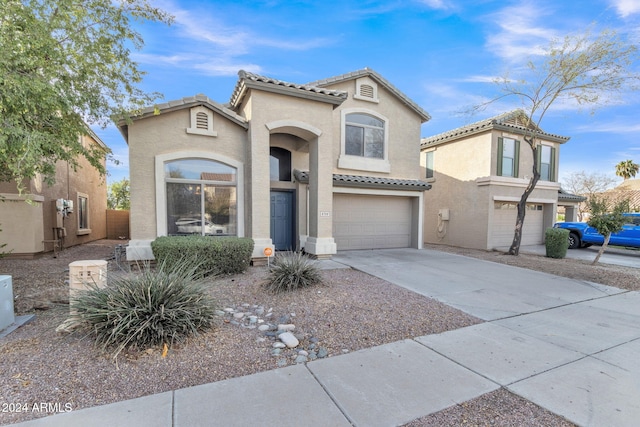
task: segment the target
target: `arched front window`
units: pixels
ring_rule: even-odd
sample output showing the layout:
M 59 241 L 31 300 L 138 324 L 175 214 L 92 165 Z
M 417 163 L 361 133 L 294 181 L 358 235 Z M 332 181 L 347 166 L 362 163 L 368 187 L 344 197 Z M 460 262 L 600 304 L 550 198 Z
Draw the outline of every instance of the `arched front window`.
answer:
M 270 181 L 291 181 L 291 152 L 285 149 L 277 147 L 270 147 Z
M 165 163 L 164 168 L 167 202 L 167 229 L 168 235 L 180 235 L 193 234 L 217 236 L 237 236 L 237 172 L 235 168 L 219 162 L 205 159 L 180 159 Z

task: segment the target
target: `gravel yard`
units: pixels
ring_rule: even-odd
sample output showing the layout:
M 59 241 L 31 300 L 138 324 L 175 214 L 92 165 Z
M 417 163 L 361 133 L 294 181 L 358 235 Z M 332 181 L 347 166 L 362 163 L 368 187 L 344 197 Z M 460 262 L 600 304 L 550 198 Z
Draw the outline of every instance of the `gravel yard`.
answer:
M 83 259 L 109 259 L 109 275 L 116 275 L 118 268 L 113 258 L 115 247 L 123 242 L 106 240 L 64 250 L 56 259 L 49 254 L 34 260 L 0 259 L 0 273 L 13 275 L 16 314 L 36 313 L 36 319 L 0 340 L 0 405 L 26 405 L 30 411 L 0 411 L 0 424 L 12 423 L 52 414 L 30 410 L 35 402 L 58 403 L 64 408 L 67 404 L 74 410 L 254 373 L 295 363 L 296 353 L 288 348 L 273 356 L 272 339 L 243 321 L 236 323 L 230 315 L 220 317 L 216 328 L 171 348 L 165 358 L 160 347 L 122 352 L 117 360 L 97 349 L 87 332 L 60 334 L 54 330 L 68 315 L 68 263 Z M 211 280 L 211 292 L 222 309 L 259 313 L 266 322 L 295 324 L 295 333 L 300 339 L 300 347 L 314 354 L 323 348 L 328 357 L 417 336 L 447 331 L 474 324 L 480 320 L 447 306 L 363 273 L 349 269 L 324 271 L 324 285 L 292 293 L 275 296 L 264 292 L 259 284 L 266 276 L 266 267 L 251 267 L 247 273 Z M 413 422 L 410 426 L 449 425 L 533 425 L 566 426 L 570 423 L 503 389 Z M 494 252 L 438 247 L 433 248 L 629 289 L 637 289 L 640 278 L 639 270 L 602 265 L 593 267 L 574 260 L 555 260 L 531 255 L 509 256 Z

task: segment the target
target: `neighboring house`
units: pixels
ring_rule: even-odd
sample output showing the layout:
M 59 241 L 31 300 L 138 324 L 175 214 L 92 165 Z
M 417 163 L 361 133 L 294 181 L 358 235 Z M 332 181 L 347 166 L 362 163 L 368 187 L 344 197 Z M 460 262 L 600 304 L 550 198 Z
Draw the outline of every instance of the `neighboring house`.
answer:
M 560 188 L 558 195 L 558 207 L 559 213 L 563 210 L 564 216 L 564 222 L 575 222 L 580 220 L 580 207 L 587 199 L 587 197 L 582 196 L 570 193 Z
M 419 161 L 421 124 L 431 118 L 425 111 L 375 71 L 364 69 L 304 85 L 290 83 L 241 71 L 229 103 L 224 106 L 202 95 L 169 102 L 145 110 L 129 123 L 120 122 L 119 127 L 129 146 L 131 193 L 131 240 L 127 249 L 127 259 L 153 259 L 150 243 L 159 236 L 194 234 L 251 237 L 255 243 L 253 261 L 265 261 L 264 248 L 303 250 L 319 258 L 329 257 L 342 249 L 422 247 L 423 194 L 430 186 L 422 180 Z
M 615 188 L 599 193 L 594 194 L 607 202 L 609 208 L 611 209 L 618 203 L 624 200 L 629 202 L 630 211 L 635 212 L 640 212 L 640 179 L 627 179 Z M 583 206 L 585 211 L 588 210 L 586 201 Z
M 473 248 L 486 249 L 508 246 L 512 243 L 516 220 L 516 206 L 528 183 L 533 170 L 533 161 L 530 150 L 523 138 L 525 129 L 523 125 L 524 112 L 517 110 L 423 139 L 421 145 L 421 162 L 426 180 L 433 184 L 425 210 L 424 236 L 426 242 Z M 557 169 L 560 146 L 570 138 L 539 131 L 538 137 L 542 145 L 540 151 L 541 177 L 528 200 L 521 245 L 543 243 L 545 228 L 552 226 L 555 221 L 560 187 L 557 181 Z
M 107 187 L 104 178 L 83 156 L 78 159 L 80 166 L 75 170 L 66 162 L 60 161 L 56 166 L 55 183 L 49 187 L 40 177 L 32 179 L 27 184 L 23 195 L 19 195 L 15 183 L 5 182 L 0 184 L 0 242 L 8 245 L 1 250 L 10 253 L 10 257 L 30 258 L 39 254 L 105 238 L 106 232 Z M 104 149 L 106 162 L 107 147 L 90 129 L 87 135 L 81 137 L 83 144 L 95 144 Z

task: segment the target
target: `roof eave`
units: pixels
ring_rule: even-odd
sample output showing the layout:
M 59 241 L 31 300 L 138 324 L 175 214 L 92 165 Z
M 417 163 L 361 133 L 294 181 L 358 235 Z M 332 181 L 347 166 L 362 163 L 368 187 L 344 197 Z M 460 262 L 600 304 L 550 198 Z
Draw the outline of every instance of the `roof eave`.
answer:
M 252 89 L 261 90 L 267 92 L 296 97 L 304 99 L 328 103 L 337 106 L 343 103 L 346 97 L 341 97 L 304 90 L 292 87 L 277 85 L 270 83 L 243 79 L 242 83 L 234 95 L 231 104 L 234 108 L 240 104 L 245 95 L 247 90 Z
M 374 183 L 356 182 L 334 180 L 332 184 L 336 187 L 365 188 L 384 189 L 396 189 L 400 190 L 422 192 L 430 190 L 432 187 L 431 183 L 424 186 L 410 186 L 406 185 L 389 183 L 389 184 Z

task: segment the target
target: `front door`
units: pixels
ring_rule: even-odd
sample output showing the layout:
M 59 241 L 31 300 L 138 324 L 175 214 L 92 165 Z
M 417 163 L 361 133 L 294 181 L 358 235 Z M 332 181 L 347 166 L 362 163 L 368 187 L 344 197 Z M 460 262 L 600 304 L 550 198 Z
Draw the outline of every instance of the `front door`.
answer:
M 271 238 L 276 250 L 295 250 L 296 247 L 294 239 L 294 215 L 293 192 L 289 191 L 271 191 L 270 195 L 271 199 L 270 208 L 270 230 Z

